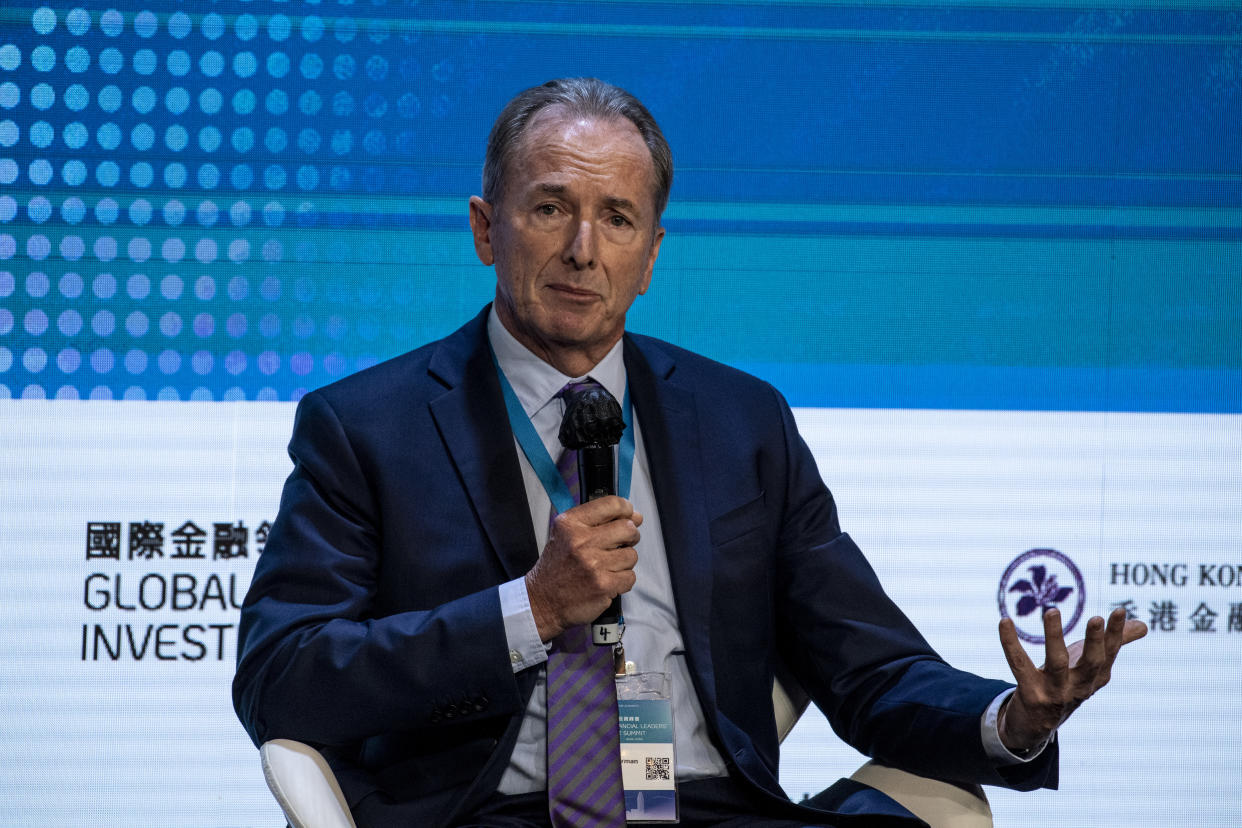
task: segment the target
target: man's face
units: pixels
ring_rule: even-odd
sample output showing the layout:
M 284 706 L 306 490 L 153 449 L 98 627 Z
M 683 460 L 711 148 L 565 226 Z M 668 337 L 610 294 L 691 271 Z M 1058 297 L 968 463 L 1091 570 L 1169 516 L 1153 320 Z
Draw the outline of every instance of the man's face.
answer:
M 575 354 L 592 359 L 588 369 L 622 336 L 627 311 L 637 295 L 647 291 L 664 230 L 657 227 L 654 187 L 655 175 L 650 153 L 636 127 L 628 121 L 569 118 L 560 107 L 550 107 L 535 115 L 506 169 L 499 203 L 489 204 L 476 197 L 471 199 L 470 217 L 477 255 L 486 266 L 494 263 L 497 277 L 496 310 L 502 322 L 520 341 L 565 372 L 575 375 L 556 359 L 557 354 Z

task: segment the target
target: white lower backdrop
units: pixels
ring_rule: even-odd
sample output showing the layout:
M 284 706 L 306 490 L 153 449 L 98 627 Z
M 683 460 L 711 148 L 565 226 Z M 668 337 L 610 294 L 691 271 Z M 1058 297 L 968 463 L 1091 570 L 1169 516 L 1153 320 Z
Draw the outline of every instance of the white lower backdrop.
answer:
M 1237 707 L 1242 654 L 1242 417 L 1218 415 L 801 409 L 798 421 L 838 502 L 843 525 L 863 547 L 888 589 L 937 649 L 956 665 L 993 677 L 1009 677 L 995 631 L 1003 596 L 1008 613 L 1020 611 L 1019 600 L 1058 579 L 1064 616 L 1085 610 L 1070 637 L 1080 636 L 1087 617 L 1123 604 L 1155 629 L 1123 654 L 1110 686 L 1076 715 L 1062 732 L 1061 791 L 1024 794 L 988 789 L 998 825 L 1102 827 L 1227 825 L 1238 813 L 1242 726 Z M 294 407 L 288 403 L 0 402 L 0 750 L 0 825 L 273 827 L 282 821 L 263 784 L 256 753 L 234 717 L 228 693 L 236 650 L 237 611 L 290 464 L 285 453 Z M 839 741 L 819 714 L 808 713 L 783 746 L 782 782 L 795 800 L 853 771 L 864 759 Z M 1035 613 L 1017 618 L 1020 629 L 1033 631 Z

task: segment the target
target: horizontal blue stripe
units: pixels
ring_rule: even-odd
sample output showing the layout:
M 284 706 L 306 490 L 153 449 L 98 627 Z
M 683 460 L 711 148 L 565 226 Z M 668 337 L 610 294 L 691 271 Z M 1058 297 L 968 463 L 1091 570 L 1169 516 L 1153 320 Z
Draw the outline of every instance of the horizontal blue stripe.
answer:
M 1195 241 L 1242 241 L 1242 226 L 1178 226 L 1111 224 L 1054 224 L 1010 222 L 984 223 L 979 222 L 859 221 L 751 221 L 731 219 L 666 219 L 661 223 L 670 232 L 681 235 L 724 235 L 733 237 L 757 235 L 822 236 L 872 236 L 968 238 L 982 239 L 1009 238 L 1098 240 L 1105 239 Z M 468 232 L 468 220 L 464 211 L 459 214 L 321 212 L 313 221 L 293 220 L 301 228 L 363 228 L 379 230 L 419 230 Z M 10 225 L 25 231 L 47 233 L 46 226 L 28 225 L 23 222 Z M 54 253 L 48 259 L 58 261 L 61 257 Z M 24 250 L 14 258 L 25 259 Z M 164 228 L 158 228 L 168 235 L 175 234 Z
M 935 170 L 910 172 L 880 168 L 851 171 L 827 169 L 760 169 L 744 167 L 713 169 L 678 168 L 671 202 L 690 201 L 723 202 L 749 201 L 826 203 L 829 195 L 834 203 L 955 205 L 960 206 L 1015 205 L 1055 207 L 1086 206 L 1167 207 L 1235 207 L 1242 203 L 1242 176 L 1232 173 L 1162 176 L 1141 170 L 1101 169 L 1091 174 L 1058 174 L 1037 169 L 1022 173 L 964 172 L 945 162 Z
M 1182 240 L 1242 240 L 1242 226 L 1137 226 L 1121 224 L 1098 225 L 999 223 L 969 223 L 845 221 L 806 222 L 719 220 L 695 219 L 664 221 L 666 228 L 673 232 L 684 233 L 742 235 L 759 234 L 903 236 L 920 236 L 986 238 L 1143 239 Z
M 736 367 L 767 380 L 783 392 L 793 407 L 812 407 L 983 410 L 1038 410 L 1198 413 L 1242 413 L 1242 369 L 1196 369 L 984 366 L 970 365 L 852 365 L 776 363 L 736 363 Z
M 734 365 L 775 385 L 794 407 L 837 408 L 1137 412 L 1242 414 L 1242 369 L 1191 369 L 942 365 L 849 365 L 814 363 L 738 363 Z M 303 393 L 340 377 L 318 369 L 303 377 L 291 377 L 286 370 L 274 377 L 255 377 L 253 369 L 235 378 L 218 367 L 205 376 L 192 376 L 156 377 L 150 370 L 143 376 L 127 376 L 120 366 L 108 378 L 83 374 L 68 378 L 48 370 L 33 375 L 16 365 L 0 376 L 0 398 L 19 397 L 30 383 L 39 386 L 49 398 L 66 384 L 84 399 L 98 386 L 107 386 L 115 399 L 126 395 L 127 389 L 141 389 L 141 398 L 156 399 L 164 391 L 175 391 L 175 399 L 190 399 L 196 388 L 208 391 L 213 399 L 257 400 L 263 387 L 275 392 L 277 400 L 299 399 Z

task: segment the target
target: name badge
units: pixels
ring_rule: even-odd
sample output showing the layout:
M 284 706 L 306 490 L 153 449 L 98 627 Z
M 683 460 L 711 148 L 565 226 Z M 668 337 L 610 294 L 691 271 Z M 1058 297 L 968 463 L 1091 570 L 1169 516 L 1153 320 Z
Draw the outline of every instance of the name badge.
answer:
M 678 821 L 672 706 L 666 673 L 637 673 L 617 677 L 621 769 L 626 806 L 626 821 L 632 823 L 674 823 Z

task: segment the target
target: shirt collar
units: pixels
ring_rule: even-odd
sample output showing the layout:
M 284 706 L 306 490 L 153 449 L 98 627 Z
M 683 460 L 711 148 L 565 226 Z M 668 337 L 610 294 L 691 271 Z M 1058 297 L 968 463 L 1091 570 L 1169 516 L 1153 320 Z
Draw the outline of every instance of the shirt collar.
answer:
M 585 378 L 567 376 L 537 356 L 516 339 L 501 323 L 493 306 L 488 315 L 487 329 L 490 342 L 500 368 L 508 380 L 527 415 L 531 417 L 553 400 L 566 383 Z M 593 378 L 620 402 L 624 397 L 627 377 L 623 356 L 623 343 L 620 339 L 586 376 Z

